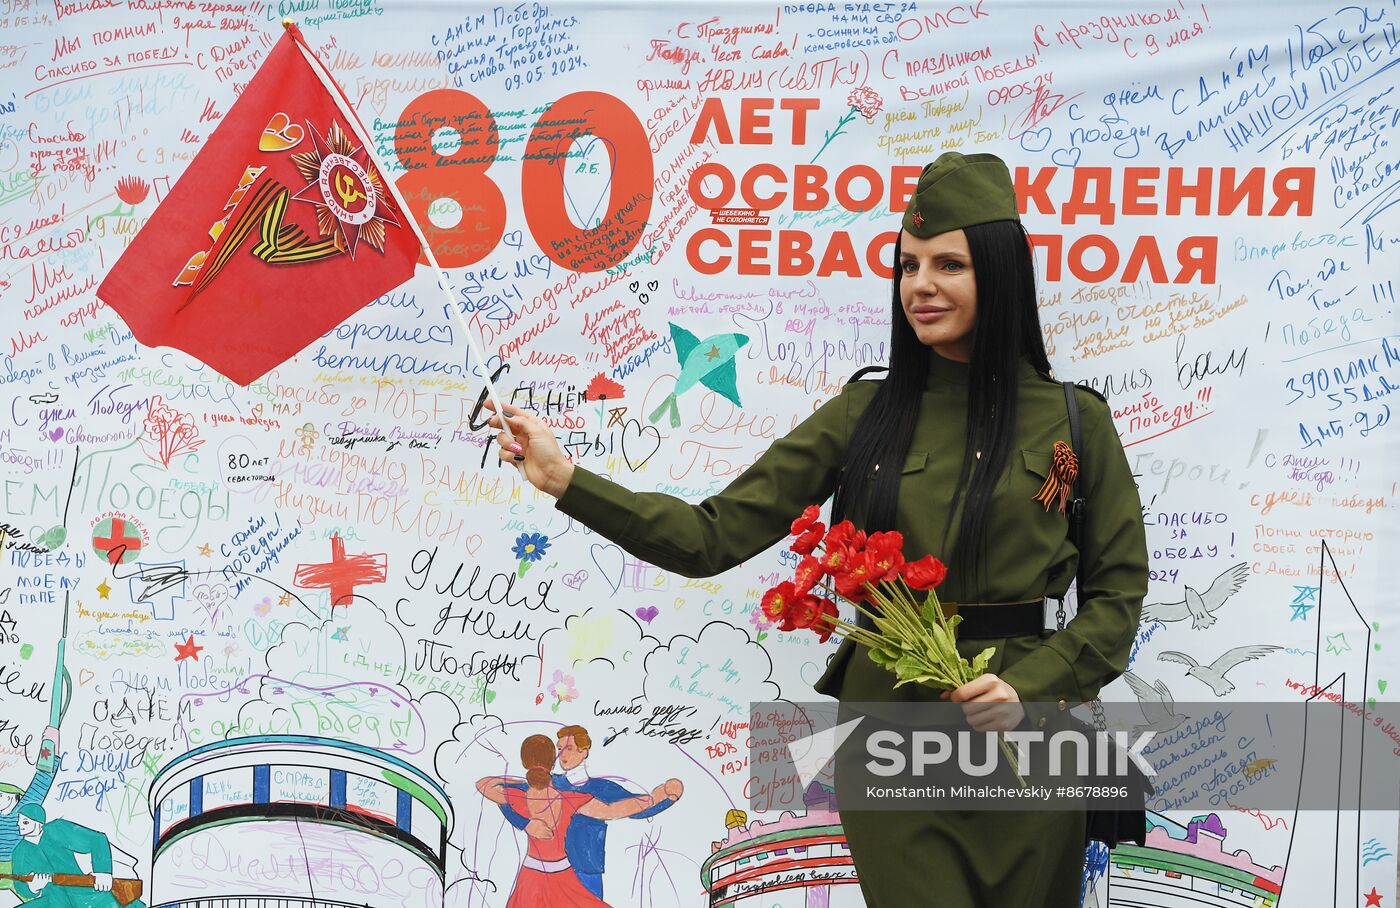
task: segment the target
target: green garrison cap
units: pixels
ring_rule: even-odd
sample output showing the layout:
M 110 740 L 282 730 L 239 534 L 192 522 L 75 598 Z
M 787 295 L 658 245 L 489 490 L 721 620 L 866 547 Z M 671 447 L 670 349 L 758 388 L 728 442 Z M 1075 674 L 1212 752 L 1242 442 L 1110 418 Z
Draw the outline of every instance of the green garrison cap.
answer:
M 998 220 L 1019 220 L 1013 183 L 1006 164 L 997 156 L 987 153 L 966 155 L 955 152 L 946 152 L 924 167 L 903 218 L 903 229 L 915 237 L 927 238 L 952 230 Z
M 24 790 L 18 786 L 10 783 L 0 783 L 0 794 L 9 794 L 18 797 L 22 796 L 24 794 Z

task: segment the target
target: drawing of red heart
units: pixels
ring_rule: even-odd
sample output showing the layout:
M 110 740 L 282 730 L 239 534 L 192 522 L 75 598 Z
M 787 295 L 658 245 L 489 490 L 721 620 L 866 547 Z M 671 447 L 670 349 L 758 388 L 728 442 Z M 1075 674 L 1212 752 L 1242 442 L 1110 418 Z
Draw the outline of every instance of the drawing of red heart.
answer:
M 264 129 L 259 139 L 259 147 L 261 151 L 272 152 L 284 151 L 296 146 L 304 139 L 305 133 L 302 127 L 291 123 L 289 117 L 284 113 L 279 111 L 273 115 L 268 124 Z

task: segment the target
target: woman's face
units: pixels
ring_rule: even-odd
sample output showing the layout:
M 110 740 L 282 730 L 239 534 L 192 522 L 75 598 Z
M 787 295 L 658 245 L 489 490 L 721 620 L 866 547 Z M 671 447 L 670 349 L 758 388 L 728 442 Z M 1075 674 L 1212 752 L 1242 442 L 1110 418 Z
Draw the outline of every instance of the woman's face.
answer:
M 965 232 L 959 229 L 922 239 L 901 231 L 899 296 L 905 316 L 921 343 L 932 347 L 937 354 L 947 359 L 968 362 L 972 352 L 972 335 L 976 320 L 976 282 Z

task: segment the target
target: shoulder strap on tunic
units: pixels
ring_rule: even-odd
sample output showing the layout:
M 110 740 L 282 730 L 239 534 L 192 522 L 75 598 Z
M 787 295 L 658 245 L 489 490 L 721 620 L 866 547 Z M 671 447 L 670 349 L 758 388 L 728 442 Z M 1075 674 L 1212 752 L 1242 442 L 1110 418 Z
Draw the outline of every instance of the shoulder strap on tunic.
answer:
M 859 380 L 867 373 L 877 371 L 888 371 L 889 367 L 873 365 L 864 367 L 856 371 L 848 381 L 855 381 Z
M 1105 403 L 1108 403 L 1106 397 L 1100 392 L 1089 386 L 1080 384 L 1074 386 L 1096 397 Z M 1069 382 L 1064 383 L 1073 385 L 1076 383 Z
M 1081 452 L 1083 451 L 1080 411 L 1075 393 L 1076 383 L 1065 380 L 1062 384 L 1064 390 L 1070 426 L 1071 448 L 1074 453 L 1078 468 L 1072 487 L 1072 499 L 1068 506 L 1069 529 L 1071 540 L 1078 550 L 1082 548 L 1082 538 L 1083 524 L 1087 502 L 1080 494 L 1084 463 Z M 1082 557 L 1080 563 L 1082 572 Z

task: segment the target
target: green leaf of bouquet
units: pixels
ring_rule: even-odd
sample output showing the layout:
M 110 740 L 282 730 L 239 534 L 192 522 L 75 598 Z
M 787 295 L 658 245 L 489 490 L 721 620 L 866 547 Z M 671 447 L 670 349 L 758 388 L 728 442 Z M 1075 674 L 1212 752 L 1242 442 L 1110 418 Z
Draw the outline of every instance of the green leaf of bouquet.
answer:
M 900 677 L 926 676 L 938 670 L 936 664 L 932 664 L 927 660 L 913 653 L 905 655 L 898 660 L 893 668 Z
M 892 668 L 894 664 L 898 661 L 899 655 L 891 651 L 875 647 L 873 647 L 868 650 L 871 659 L 878 664 L 886 668 Z
M 929 640 L 933 648 L 930 654 L 931 658 L 939 662 L 949 662 L 954 663 L 960 658 L 956 646 L 956 639 L 950 632 L 937 628 L 930 628 Z
M 896 687 L 902 684 L 914 682 L 919 683 L 942 690 L 952 689 L 952 687 L 946 678 L 940 674 L 922 674 L 902 679 L 896 683 Z
M 900 678 L 894 685 L 896 688 L 905 684 L 914 683 L 929 683 L 926 679 L 927 676 L 920 676 L 918 677 Z
M 881 652 L 882 663 L 891 668 L 905 657 L 905 651 L 898 649 L 883 649 Z
M 873 618 L 873 622 L 880 633 L 885 636 L 892 638 L 898 638 L 899 635 L 898 626 L 895 620 L 887 616 L 881 615 L 877 615 Z

